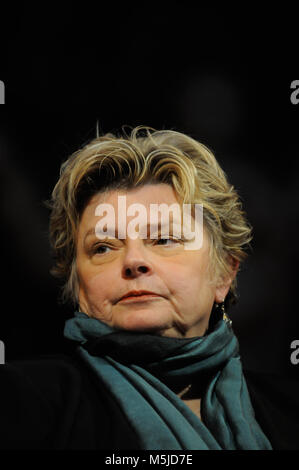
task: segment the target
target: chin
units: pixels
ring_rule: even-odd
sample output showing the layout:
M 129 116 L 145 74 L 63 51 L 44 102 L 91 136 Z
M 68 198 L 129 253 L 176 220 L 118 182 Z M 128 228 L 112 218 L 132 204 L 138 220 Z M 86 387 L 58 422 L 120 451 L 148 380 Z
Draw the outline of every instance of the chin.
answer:
M 142 310 L 134 312 L 123 313 L 116 323 L 117 323 L 117 326 L 125 330 L 131 331 L 135 331 L 146 332 L 159 335 L 164 335 L 164 332 L 170 328 L 171 328 L 170 320 L 168 315 L 158 314 L 150 310 Z

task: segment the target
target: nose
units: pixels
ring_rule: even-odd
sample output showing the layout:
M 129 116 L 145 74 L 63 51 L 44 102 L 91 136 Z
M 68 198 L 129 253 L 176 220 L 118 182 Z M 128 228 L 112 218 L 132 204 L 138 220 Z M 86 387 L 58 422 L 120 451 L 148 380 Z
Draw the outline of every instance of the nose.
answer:
M 123 277 L 128 278 L 136 278 L 142 275 L 149 275 L 153 273 L 153 268 L 145 252 L 145 247 L 141 245 L 143 245 L 141 240 L 130 240 L 127 245 L 126 249 L 126 253 L 124 258 L 122 271 Z

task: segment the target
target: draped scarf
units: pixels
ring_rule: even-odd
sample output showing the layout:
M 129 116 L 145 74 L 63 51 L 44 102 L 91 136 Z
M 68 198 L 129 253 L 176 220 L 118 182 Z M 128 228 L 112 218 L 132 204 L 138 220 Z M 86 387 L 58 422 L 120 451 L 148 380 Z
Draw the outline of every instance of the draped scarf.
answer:
M 245 379 L 243 374 L 238 341 L 230 324 L 220 317 L 204 336 L 184 339 L 164 337 L 146 333 L 124 331 L 113 328 L 98 319 L 92 318 L 82 312 L 75 312 L 74 317 L 65 322 L 64 337 L 76 343 L 76 351 L 95 375 L 98 386 L 106 391 L 117 403 L 138 436 L 137 448 L 148 450 L 270 450 L 272 446 L 256 421 Z M 201 419 L 178 397 L 175 391 L 189 384 L 201 388 Z

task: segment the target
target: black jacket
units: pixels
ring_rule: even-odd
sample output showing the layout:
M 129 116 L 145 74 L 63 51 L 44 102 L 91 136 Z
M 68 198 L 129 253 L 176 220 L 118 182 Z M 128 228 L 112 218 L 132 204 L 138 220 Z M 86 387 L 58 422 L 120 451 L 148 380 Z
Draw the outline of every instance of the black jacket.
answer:
M 115 401 L 104 390 L 100 391 L 95 385 L 93 376 L 81 362 L 74 357 L 65 355 L 55 355 L 20 361 L 15 361 L 0 366 L 0 449 L 51 449 L 86 450 L 90 449 L 107 450 L 138 450 L 138 438 Z M 273 375 L 244 371 L 257 421 L 270 441 L 274 449 L 299 449 L 299 382 L 292 378 L 283 378 Z

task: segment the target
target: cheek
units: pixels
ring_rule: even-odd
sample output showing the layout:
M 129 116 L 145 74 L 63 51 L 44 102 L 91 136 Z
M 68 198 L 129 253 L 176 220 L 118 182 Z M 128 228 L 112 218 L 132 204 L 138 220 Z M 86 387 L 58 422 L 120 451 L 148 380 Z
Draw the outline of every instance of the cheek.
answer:
M 164 279 L 167 279 L 167 286 L 172 295 L 176 297 L 176 299 L 186 303 L 187 304 L 196 304 L 200 296 L 204 294 L 208 294 L 210 290 L 208 281 L 209 277 L 206 263 L 201 263 L 198 259 L 192 260 L 189 256 L 184 263 L 171 267 L 171 269 L 164 271 Z
M 107 279 L 107 276 L 100 275 L 96 275 L 87 279 L 85 278 L 84 282 L 81 287 L 84 292 L 85 303 L 85 307 L 89 315 L 105 322 L 110 322 L 112 318 L 112 310 L 113 306 L 111 301 L 112 297 L 112 294 L 109 289 L 109 286 L 113 286 L 113 283 Z
M 93 303 L 99 304 L 107 304 L 108 300 L 110 297 L 109 286 L 111 286 L 111 281 L 107 275 L 107 273 L 103 274 L 104 273 L 93 274 L 95 275 L 90 274 L 89 276 L 84 276 L 80 278 L 80 284 L 85 293 L 87 299 Z

